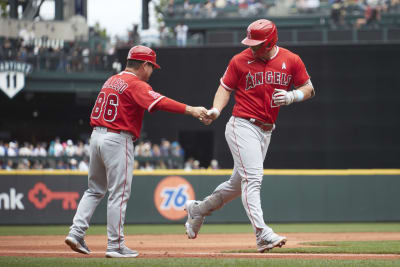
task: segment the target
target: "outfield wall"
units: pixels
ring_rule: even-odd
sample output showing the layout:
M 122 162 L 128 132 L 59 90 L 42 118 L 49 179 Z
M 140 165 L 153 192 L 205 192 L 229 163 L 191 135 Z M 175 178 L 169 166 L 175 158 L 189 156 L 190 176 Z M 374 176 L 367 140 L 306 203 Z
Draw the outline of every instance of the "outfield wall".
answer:
M 400 170 L 265 170 L 262 191 L 262 205 L 266 222 L 341 222 L 364 221 L 400 221 L 399 205 L 400 201 Z M 0 224 L 71 224 L 77 205 L 87 187 L 87 177 L 85 173 L 65 171 L 39 172 L 3 171 L 0 175 Z M 183 210 L 183 205 L 186 200 L 192 198 L 201 199 L 208 195 L 219 184 L 229 178 L 230 170 L 188 172 L 176 170 L 145 172 L 137 171 L 134 176 L 131 199 L 129 200 L 126 219 L 127 223 L 184 223 L 186 214 Z M 247 223 L 248 221 L 240 199 L 236 199 L 208 218 L 206 222 L 219 223 Z M 106 224 L 106 201 L 102 200 L 92 219 L 92 223 Z

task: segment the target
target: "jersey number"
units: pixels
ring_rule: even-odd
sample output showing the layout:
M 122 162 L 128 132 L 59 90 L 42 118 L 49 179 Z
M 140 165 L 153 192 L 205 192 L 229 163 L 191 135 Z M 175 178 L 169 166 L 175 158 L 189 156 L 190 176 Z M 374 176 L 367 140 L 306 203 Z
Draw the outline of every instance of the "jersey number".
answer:
M 103 113 L 103 119 L 106 121 L 110 122 L 114 121 L 117 115 L 118 109 L 117 109 L 119 101 L 118 97 L 117 95 L 112 93 L 107 96 L 105 92 L 100 92 L 96 100 L 95 106 L 93 108 L 91 116 L 94 119 L 98 119 Z

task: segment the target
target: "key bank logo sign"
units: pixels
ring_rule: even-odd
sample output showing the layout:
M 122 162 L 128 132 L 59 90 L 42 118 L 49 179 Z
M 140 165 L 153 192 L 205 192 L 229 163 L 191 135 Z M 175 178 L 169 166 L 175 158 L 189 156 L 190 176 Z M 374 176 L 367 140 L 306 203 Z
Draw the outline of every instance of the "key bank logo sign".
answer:
M 12 98 L 20 91 L 25 87 L 25 76 L 32 72 L 33 66 L 30 64 L 22 62 L 10 61 L 0 61 L 0 89 L 10 98 Z
M 17 193 L 16 189 L 14 188 L 10 188 L 9 194 L 5 192 L 0 193 L 0 210 L 24 210 L 25 208 L 22 202 L 23 194 L 24 193 Z
M 43 182 L 39 182 L 34 185 L 34 187 L 28 191 L 28 197 L 29 201 L 33 203 L 36 208 L 40 210 L 45 208 L 50 202 L 55 201 L 61 201 L 61 206 L 63 210 L 77 210 L 77 201 L 79 197 L 79 192 L 59 192 L 51 191 Z
M 195 194 L 192 186 L 187 180 L 182 177 L 178 176 L 170 176 L 161 180 L 156 187 L 154 194 L 154 202 L 157 209 L 161 215 L 167 219 L 172 220 L 179 220 L 183 218 L 188 214 L 184 210 L 184 206 L 187 200 L 195 199 Z

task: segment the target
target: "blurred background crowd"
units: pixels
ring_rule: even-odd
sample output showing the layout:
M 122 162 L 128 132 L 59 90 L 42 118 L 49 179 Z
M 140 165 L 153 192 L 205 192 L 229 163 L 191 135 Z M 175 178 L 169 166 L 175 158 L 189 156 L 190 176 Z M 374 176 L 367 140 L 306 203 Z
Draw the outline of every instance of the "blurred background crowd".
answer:
M 45 142 L 38 142 L 34 144 L 27 142 L 21 144 L 17 141 L 4 142 L 0 139 L 0 169 L 11 170 L 22 170 L 33 169 L 37 170 L 50 169 L 58 169 L 71 170 L 88 171 L 89 161 L 89 140 L 84 141 L 80 140 L 74 141 L 70 139 L 64 141 L 57 137 L 49 143 Z M 153 143 L 148 140 L 144 141 L 140 141 L 135 144 L 135 164 L 134 169 L 139 170 L 172 169 L 183 169 L 188 170 L 197 169 L 201 169 L 199 161 L 191 157 L 184 161 L 184 151 L 177 141 L 170 142 L 169 140 L 162 139 L 160 144 Z M 210 164 L 209 168 L 214 169 L 218 169 L 218 164 L 216 160 L 212 160 Z
M 382 15 L 389 14 L 400 14 L 400 0 L 285 0 L 281 1 L 273 0 L 170 0 L 166 1 L 156 1 L 155 10 L 161 21 L 156 28 L 146 29 L 140 29 L 139 25 L 133 24 L 131 29 L 127 31 L 125 36 L 115 36 L 111 38 L 107 31 L 98 24 L 88 28 L 88 39 L 77 38 L 75 41 L 57 40 L 51 39 L 47 36 L 35 36 L 35 25 L 27 26 L 19 25 L 18 37 L 5 37 L 0 35 L 0 60 L 14 60 L 31 63 L 38 70 L 53 70 L 71 72 L 113 70 L 117 72 L 121 70 L 121 65 L 116 58 L 116 49 L 123 47 L 130 47 L 135 44 L 145 44 L 153 46 L 173 46 L 204 45 L 207 33 L 198 28 L 192 30 L 188 21 L 195 19 L 201 19 L 206 24 L 208 19 L 259 17 L 281 16 L 292 17 L 294 28 L 296 24 L 296 17 L 307 16 L 320 16 L 320 24 L 332 29 L 348 29 L 379 28 Z M 177 21 L 173 25 L 167 21 Z

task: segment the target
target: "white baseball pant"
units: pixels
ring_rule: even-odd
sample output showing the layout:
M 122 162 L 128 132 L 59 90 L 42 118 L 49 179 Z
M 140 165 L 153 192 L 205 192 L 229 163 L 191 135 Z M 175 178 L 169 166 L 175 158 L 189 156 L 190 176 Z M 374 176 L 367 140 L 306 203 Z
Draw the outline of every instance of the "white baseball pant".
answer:
M 106 128 L 102 127 L 95 127 L 92 133 L 90 141 L 90 158 L 88 178 L 88 187 L 79 203 L 76 213 L 73 220 L 73 224 L 70 228 L 70 233 L 83 238 L 89 226 L 90 220 L 97 206 L 103 198 L 108 190 L 109 193 L 107 205 L 107 221 L 108 249 L 116 249 L 124 246 L 124 225 L 127 203 L 130 197 L 131 190 L 134 154 L 132 135 L 124 132 L 119 133 L 108 132 Z
M 234 167 L 233 172 L 229 180 L 219 185 L 215 190 L 213 194 L 218 192 L 222 197 L 224 204 L 229 202 L 241 195 L 243 206 L 252 225 L 258 242 L 273 230 L 265 224 L 261 204 L 260 193 L 263 177 L 263 163 L 267 152 L 271 137 L 272 131 L 264 131 L 260 128 L 249 121 L 242 118 L 232 116 L 226 126 L 225 136 L 234 160 Z

